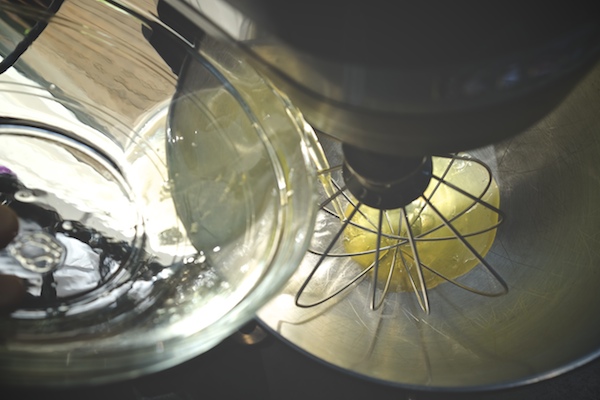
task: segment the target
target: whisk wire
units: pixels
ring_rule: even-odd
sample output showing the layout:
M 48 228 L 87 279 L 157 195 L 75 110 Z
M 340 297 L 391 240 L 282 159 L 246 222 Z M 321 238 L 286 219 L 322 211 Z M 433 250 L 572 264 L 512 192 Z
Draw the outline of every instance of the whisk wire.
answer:
M 404 206 L 401 210 L 401 217 L 405 223 L 410 246 L 415 262 L 415 270 L 417 272 L 420 290 L 416 286 L 411 274 L 407 267 L 407 272 L 410 278 L 413 289 L 417 296 L 418 303 L 425 312 L 429 314 L 429 302 L 427 289 L 425 281 L 418 251 L 415 242 L 411 226 Z M 420 291 L 422 295 L 418 295 Z
M 442 178 L 432 174 L 432 178 L 444 183 L 445 185 L 458 192 L 472 200 L 475 204 L 472 205 L 465 210 L 461 215 L 474 205 L 479 204 L 498 214 L 499 215 L 503 215 L 503 212 L 499 209 L 490 204 L 481 198 L 482 196 L 477 197 L 461 188 L 447 181 Z M 485 195 L 486 190 L 481 192 Z
M 333 297 L 333 295 L 325 299 L 312 304 L 303 304 L 300 302 L 300 298 L 303 293 L 308 285 L 310 281 L 317 271 L 337 241 L 341 236 L 349 224 L 349 222 L 354 216 L 357 212 L 361 205 L 360 201 L 352 210 L 348 218 L 343 222 L 341 227 L 336 233 L 324 252 L 319 258 L 317 262 L 301 286 L 297 293 L 295 297 L 295 302 L 296 306 L 303 308 L 307 308 L 321 304 Z
M 339 196 L 343 194 L 346 189 L 345 185 L 341 187 L 338 187 L 336 192 L 331 195 L 321 203 L 319 205 L 319 209 L 325 209 L 325 207 L 333 201 Z
M 384 210 L 379 210 L 378 216 L 377 235 L 376 242 L 374 266 L 374 272 L 372 275 L 372 293 L 371 304 L 370 306 L 373 311 L 380 307 L 384 300 L 386 290 L 389 286 L 389 282 L 386 280 L 384 291 L 381 296 L 381 301 L 377 303 L 377 287 L 381 254 L 381 245 L 383 222 Z
M 392 285 L 394 274 L 400 273 L 401 268 L 417 299 L 418 304 L 424 312 L 430 313 L 430 300 L 424 270 L 460 288 L 473 293 L 490 297 L 500 296 L 508 292 L 508 287 L 500 275 L 471 244 L 467 238 L 495 230 L 503 221 L 505 217 L 502 211 L 483 199 L 493 183 L 492 170 L 484 163 L 474 158 L 453 154 L 439 157 L 449 159 L 440 175 L 430 172 L 433 185 L 429 191 L 419 197 L 421 202 L 410 216 L 406 207 L 399 208 L 399 220 L 396 230 L 387 210 L 379 210 L 377 222 L 373 221 L 371 215 L 361 209 L 362 202 L 356 200 L 348 193 L 346 185 L 339 185 L 331 172 L 342 169 L 341 165 L 319 170 L 322 179 L 326 179 L 328 187 L 325 191 L 331 195 L 319 205 L 321 211 L 341 221 L 341 225 L 323 252 L 309 248 L 309 252 L 318 256 L 318 260 L 297 292 L 295 300 L 297 306 L 305 308 L 312 307 L 325 303 L 346 290 L 363 278 L 367 273 L 372 272 L 372 281 L 369 305 L 373 311 L 381 308 Z M 485 291 L 463 284 L 425 264 L 421 260 L 417 243 L 424 242 L 444 241 L 446 240 L 459 241 L 477 260 L 501 287 L 501 290 Z M 373 261 L 331 294 L 311 303 L 302 303 L 300 299 L 312 279 L 327 257 L 355 257 L 374 254 Z M 449 181 L 449 174 L 458 159 L 484 168 L 487 179 L 477 193 L 471 193 Z M 375 248 L 361 251 L 345 252 L 334 252 L 334 248 L 349 225 L 375 236 Z M 497 215 L 497 220 L 482 228 L 467 232 L 459 232 L 454 222 L 479 204 Z M 471 202 L 450 216 L 446 216 L 436 206 L 435 196 L 440 196 L 439 191 L 443 185 L 468 198 Z M 422 216 L 427 207 L 441 222 L 415 235 L 411 221 L 415 221 Z M 382 270 L 382 260 L 387 257 L 391 257 L 391 264 L 386 277 L 378 278 Z M 433 233 L 445 227 L 449 230 L 451 234 L 433 237 Z M 347 203 L 347 212 L 343 211 L 343 202 Z M 330 209 L 332 201 L 335 211 Z M 388 229 L 384 229 L 384 218 Z M 404 245 L 409 247 L 405 250 L 401 249 Z
M 426 202 L 442 221 L 447 228 L 450 229 L 455 236 L 469 251 L 477 259 L 502 287 L 502 292 L 485 292 L 487 297 L 496 297 L 508 293 L 508 286 L 499 274 L 464 237 L 453 225 L 431 202 L 426 196 L 422 195 L 423 198 Z M 484 292 L 475 291 L 480 294 L 483 294 Z
M 488 166 L 477 159 L 455 156 L 451 160 L 443 174 L 439 176 L 432 174 L 432 178 L 436 180 L 437 182 L 429 197 L 432 198 L 439 187 L 443 184 L 458 192 L 472 200 L 472 203 L 459 212 L 454 215 L 448 220 L 452 222 L 459 218 L 469 211 L 475 205 L 480 204 L 498 215 L 498 220 L 495 224 L 491 224 L 484 229 L 461 234 L 465 238 L 482 234 L 497 228 L 502 223 L 505 218 L 505 214 L 499 209 L 486 202 L 483 198 L 491 186 L 492 178 L 492 173 Z M 478 195 L 474 195 L 453 184 L 445 179 L 449 167 L 453 161 L 458 159 L 473 162 L 484 168 L 487 172 L 488 178 L 485 186 Z M 440 229 L 445 225 L 439 224 L 431 229 L 414 236 L 413 239 L 418 242 L 427 241 L 434 241 L 455 240 L 455 236 L 431 237 L 431 234 Z M 349 223 L 370 233 L 377 234 L 376 226 L 363 211 L 359 211 L 360 215 L 373 227 L 373 229 L 360 225 L 353 221 Z M 408 238 L 392 233 L 382 233 L 382 237 L 390 239 L 399 239 L 404 241 L 398 245 L 402 245 L 408 242 Z M 343 191 L 347 188 L 342 188 L 332 180 L 332 184 L 337 188 L 340 193 L 350 204 L 354 205 L 354 201 Z M 330 215 L 339 218 L 337 214 L 327 208 L 326 205 L 320 209 Z M 414 218 L 418 218 L 426 207 L 421 207 Z M 376 250 L 371 250 L 364 254 L 372 254 Z

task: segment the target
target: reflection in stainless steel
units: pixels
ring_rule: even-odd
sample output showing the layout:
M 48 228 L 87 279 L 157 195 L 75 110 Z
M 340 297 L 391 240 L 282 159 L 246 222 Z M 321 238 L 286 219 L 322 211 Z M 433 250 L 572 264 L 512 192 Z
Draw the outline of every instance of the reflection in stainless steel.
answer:
M 372 282 L 364 279 L 328 302 L 309 308 L 296 307 L 295 296 L 318 259 L 317 255 L 307 254 L 305 261 L 283 291 L 258 313 L 268 327 L 298 348 L 332 365 L 387 384 L 423 388 L 492 389 L 539 381 L 572 369 L 600 355 L 600 319 L 593 317 L 600 312 L 600 298 L 597 294 L 600 283 L 600 162 L 600 119 L 598 115 L 600 66 L 594 69 L 559 107 L 528 131 L 509 140 L 468 152 L 489 166 L 500 190 L 501 208 L 506 217 L 498 228 L 495 240 L 485 259 L 504 280 L 509 290 L 505 295 L 496 297 L 479 296 L 450 284 L 441 284 L 427 293 L 432 306 L 429 314 L 423 313 L 413 293 L 388 292 L 380 308 L 371 311 Z M 323 265 L 321 278 L 317 284 L 334 286 L 355 276 L 351 270 Z M 474 271 L 462 277 L 469 285 L 482 284 L 485 273 Z M 327 154 L 328 143 L 322 142 Z

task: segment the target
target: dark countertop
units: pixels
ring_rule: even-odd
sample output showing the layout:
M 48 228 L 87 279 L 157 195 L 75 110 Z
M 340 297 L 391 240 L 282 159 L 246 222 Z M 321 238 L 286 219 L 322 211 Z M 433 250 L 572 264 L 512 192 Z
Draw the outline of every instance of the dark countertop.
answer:
M 288 400 L 313 399 L 343 399 L 347 400 L 371 398 L 379 400 L 523 400 L 600 400 L 600 359 L 565 374 L 543 382 L 519 388 L 489 393 L 437 393 L 415 392 L 385 386 L 354 377 L 347 373 L 336 370 L 302 354 L 274 337 L 269 337 L 257 345 L 242 345 L 231 337 L 206 353 L 174 368 L 132 380 L 103 386 L 61 389 L 4 388 L 4 393 L 11 393 L 7 400 L 55 398 L 63 400 L 171 400 L 221 399 L 284 399 Z

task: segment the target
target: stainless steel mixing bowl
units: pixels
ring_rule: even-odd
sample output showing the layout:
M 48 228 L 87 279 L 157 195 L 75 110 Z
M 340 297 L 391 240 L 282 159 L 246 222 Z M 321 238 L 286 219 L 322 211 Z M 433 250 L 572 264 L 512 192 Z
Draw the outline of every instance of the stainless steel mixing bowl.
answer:
M 421 311 L 413 293 L 389 293 L 382 308 L 377 311 L 369 310 L 370 280 L 366 279 L 330 301 L 312 308 L 295 307 L 294 297 L 314 264 L 314 256 L 309 253 L 289 284 L 258 314 L 266 326 L 298 349 L 330 365 L 363 377 L 388 384 L 421 389 L 475 390 L 508 387 L 542 380 L 574 368 L 600 355 L 600 196 L 600 67 L 596 67 L 555 111 L 529 130 L 509 140 L 484 148 L 467 151 L 489 165 L 500 188 L 500 207 L 507 217 L 498 229 L 495 241 L 486 259 L 507 283 L 509 291 L 506 295 L 492 298 L 479 296 L 447 283 L 430 290 L 431 314 Z M 344 279 L 344 271 L 324 272 L 311 284 L 315 291 Z M 486 286 L 486 275 L 473 271 L 463 277 L 461 282 L 476 286 Z M 335 144 L 328 151 L 333 158 L 340 153 Z

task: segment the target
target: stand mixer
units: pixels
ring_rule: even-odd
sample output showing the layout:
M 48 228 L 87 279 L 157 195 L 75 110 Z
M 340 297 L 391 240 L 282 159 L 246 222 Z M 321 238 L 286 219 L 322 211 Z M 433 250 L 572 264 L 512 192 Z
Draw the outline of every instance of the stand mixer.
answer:
M 587 2 L 553 2 L 542 8 L 535 2 L 495 2 L 484 5 L 472 0 L 450 5 L 431 3 L 424 4 L 351 1 L 308 2 L 167 0 L 166 3 L 201 27 L 205 16 L 255 56 L 274 82 L 298 105 L 314 128 L 361 150 L 414 157 L 470 149 L 496 142 L 522 131 L 551 110 L 565 95 L 596 57 L 597 21 Z M 503 122 L 490 127 L 489 121 Z
M 274 92 L 298 107 L 306 120 L 306 132 L 316 129 L 321 147 L 312 145 L 318 178 L 318 210 L 314 233 L 301 265 L 285 286 L 257 313 L 262 326 L 298 349 L 337 368 L 377 382 L 422 390 L 485 390 L 533 382 L 570 369 L 599 355 L 600 322 L 572 312 L 585 307 L 591 312 L 600 311 L 600 301 L 593 295 L 600 256 L 594 249 L 598 214 L 593 212 L 600 190 L 588 183 L 599 176 L 594 156 L 599 152 L 596 112 L 577 106 L 588 103 L 593 107 L 600 25 L 592 4 L 555 1 L 541 9 L 533 2 L 466 2 L 447 4 L 346 1 L 322 2 L 158 0 L 156 12 L 168 28 L 166 37 L 178 36 L 201 50 L 215 40 L 240 51 L 257 70 L 275 84 Z M 175 98 L 215 84 L 204 72 L 213 68 L 184 59 L 161 38 L 161 29 L 151 29 L 146 38 L 177 76 Z M 186 158 L 186 140 L 172 134 L 169 143 L 181 146 L 170 160 L 172 164 Z M 262 93 L 250 91 L 246 103 L 259 110 Z M 258 185 L 244 197 L 252 203 L 268 190 Z M 187 110 L 176 101 L 170 110 L 172 116 Z M 165 86 L 172 89 L 175 78 L 161 69 L 168 81 Z M 117 1 L 105 3 L 123 11 L 128 7 Z M 224 64 L 236 69 L 236 59 L 224 57 Z M 553 129 L 567 126 L 575 132 L 569 135 Z M 286 108 L 289 116 L 301 127 L 303 121 Z M 190 199 L 174 196 L 176 205 Z M 253 251 L 260 252 L 261 241 L 256 240 Z M 226 216 L 228 203 L 224 203 L 220 212 Z M 219 153 L 207 154 L 216 163 Z M 193 222 L 184 231 L 194 233 Z M 305 242 L 298 234 L 298 249 Z M 222 197 L 208 197 L 216 204 Z M 581 116 L 574 122 L 573 109 Z M 280 175 L 288 171 L 285 161 Z
M 597 322 L 578 322 L 588 343 L 577 349 L 546 351 L 548 347 L 561 347 L 560 341 L 544 340 L 540 347 L 534 343 L 549 328 L 558 336 L 568 334 L 538 318 L 527 318 L 528 313 L 544 313 L 544 307 L 522 295 L 534 291 L 541 298 L 563 291 L 536 283 L 546 274 L 560 274 L 560 266 L 552 265 L 541 276 L 526 276 L 514 266 L 531 264 L 519 255 L 523 250 L 506 236 L 521 233 L 524 217 L 516 199 L 540 205 L 519 191 L 513 174 L 527 174 L 521 151 L 557 152 L 539 132 L 554 127 L 544 118 L 553 112 L 590 71 L 598 59 L 599 19 L 587 3 L 553 2 L 542 7 L 534 2 L 464 2 L 447 4 L 346 1 L 314 2 L 165 0 L 176 13 L 215 36 L 234 41 L 252 57 L 257 68 L 268 76 L 299 108 L 318 134 L 330 165 L 318 166 L 321 188 L 317 226 L 306 258 L 286 288 L 258 313 L 265 327 L 302 351 L 333 366 L 387 384 L 429 389 L 489 389 L 536 381 L 579 364 L 598 351 L 588 348 L 590 332 L 598 330 Z M 547 219 L 554 213 L 548 208 L 527 220 Z M 534 257 L 532 269 L 542 261 Z

